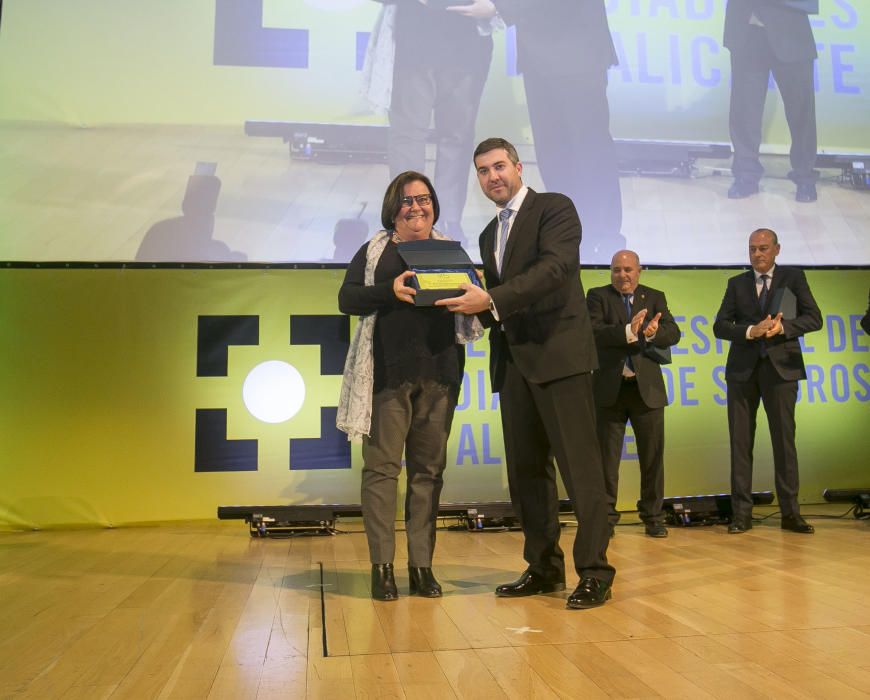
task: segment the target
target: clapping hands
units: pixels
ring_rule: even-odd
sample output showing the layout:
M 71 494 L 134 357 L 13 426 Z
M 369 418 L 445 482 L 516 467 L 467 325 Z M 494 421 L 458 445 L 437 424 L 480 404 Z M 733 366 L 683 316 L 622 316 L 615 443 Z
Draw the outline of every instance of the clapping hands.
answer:
M 778 313 L 774 318 L 769 315 L 764 319 L 750 328 L 750 336 L 753 338 L 762 338 L 760 337 L 770 338 L 783 332 L 782 322 L 782 313 Z

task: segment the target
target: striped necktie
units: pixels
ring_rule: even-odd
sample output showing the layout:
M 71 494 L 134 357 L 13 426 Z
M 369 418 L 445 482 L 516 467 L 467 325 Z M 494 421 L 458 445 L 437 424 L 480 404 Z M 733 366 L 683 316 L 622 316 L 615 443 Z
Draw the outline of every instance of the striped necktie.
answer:
M 501 274 L 508 235 L 510 218 L 512 211 L 511 209 L 504 209 L 499 213 L 500 227 L 498 241 L 498 252 L 497 267 L 499 274 Z

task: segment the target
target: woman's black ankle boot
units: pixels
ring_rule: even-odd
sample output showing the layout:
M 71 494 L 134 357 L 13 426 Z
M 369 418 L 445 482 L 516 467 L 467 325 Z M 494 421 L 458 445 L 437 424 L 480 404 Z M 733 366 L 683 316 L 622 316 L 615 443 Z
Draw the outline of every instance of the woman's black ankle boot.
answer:
M 434 598 L 442 596 L 442 590 L 440 585 L 434 577 L 431 568 L 427 567 L 409 567 L 410 594 L 430 598 Z
M 373 564 L 371 576 L 371 595 L 373 599 L 384 601 L 396 600 L 398 597 L 398 593 L 394 575 L 393 563 L 385 564 Z

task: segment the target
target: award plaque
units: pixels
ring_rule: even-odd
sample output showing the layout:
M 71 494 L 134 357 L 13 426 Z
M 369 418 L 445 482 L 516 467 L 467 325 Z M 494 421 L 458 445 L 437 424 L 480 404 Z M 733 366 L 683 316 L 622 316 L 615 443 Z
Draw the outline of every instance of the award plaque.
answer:
M 397 247 L 399 254 L 410 269 L 416 272 L 415 276 L 409 278 L 408 284 L 418 291 L 414 297 L 416 306 L 432 306 L 436 300 L 463 295 L 461 284 L 470 283 L 480 286 L 472 260 L 457 241 L 429 239 L 399 243 Z

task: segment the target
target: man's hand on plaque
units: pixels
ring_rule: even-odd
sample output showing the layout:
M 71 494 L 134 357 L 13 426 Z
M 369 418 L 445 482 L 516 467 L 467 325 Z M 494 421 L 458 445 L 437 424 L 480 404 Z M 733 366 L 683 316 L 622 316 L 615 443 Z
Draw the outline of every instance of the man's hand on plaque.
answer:
M 408 279 L 416 274 L 414 271 L 406 270 L 394 279 L 393 284 L 393 290 L 394 294 L 398 300 L 409 303 L 414 304 L 414 298 L 417 290 L 404 284 Z
M 485 290 L 469 282 L 460 284 L 460 288 L 465 292 L 462 296 L 442 299 L 435 302 L 435 306 L 446 306 L 451 312 L 462 313 L 468 315 L 473 315 L 489 309 L 491 302 L 491 297 Z

